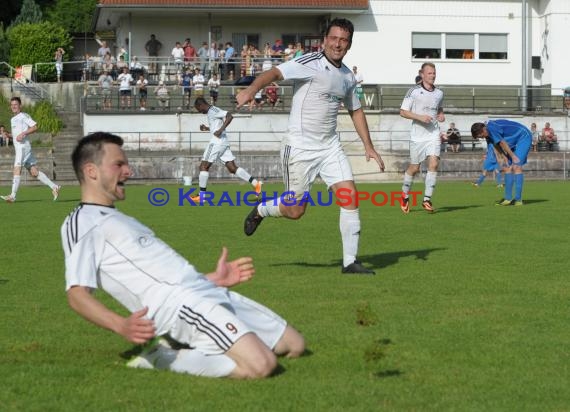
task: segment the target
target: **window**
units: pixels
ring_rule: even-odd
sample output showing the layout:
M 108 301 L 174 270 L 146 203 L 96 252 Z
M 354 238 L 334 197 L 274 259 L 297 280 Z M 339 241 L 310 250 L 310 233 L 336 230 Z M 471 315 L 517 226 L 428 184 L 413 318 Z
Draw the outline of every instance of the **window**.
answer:
M 412 33 L 412 58 L 419 59 L 477 59 L 475 60 L 489 59 L 506 60 L 508 57 L 508 34 L 489 34 L 467 33 Z
M 441 33 L 412 33 L 412 57 L 414 58 L 437 59 L 441 57 Z
M 445 57 L 448 59 L 473 59 L 474 57 L 475 43 L 474 38 L 475 38 L 474 34 L 446 34 L 445 38 L 446 42 L 446 50 Z
M 479 59 L 500 59 L 507 60 L 507 34 L 479 34 Z

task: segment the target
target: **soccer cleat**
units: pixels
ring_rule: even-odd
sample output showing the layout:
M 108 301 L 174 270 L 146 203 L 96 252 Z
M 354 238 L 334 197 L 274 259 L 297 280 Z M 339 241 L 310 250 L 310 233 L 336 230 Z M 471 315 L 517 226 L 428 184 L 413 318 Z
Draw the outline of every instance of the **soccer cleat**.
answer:
M 263 182 L 262 184 L 262 182 L 258 180 L 257 184 L 255 186 L 254 190 L 258 197 L 260 196 L 262 189 Z
M 471 185 L 475 187 L 479 187 L 479 184 L 474 182 L 472 182 Z
M 410 198 L 402 198 L 400 202 L 401 209 L 404 214 L 408 214 L 410 210 L 409 199 Z
M 154 369 L 165 369 L 176 359 L 177 351 L 171 348 L 167 341 L 163 338 L 159 338 L 157 342 L 156 338 L 144 345 L 144 348 L 141 353 L 128 361 L 126 365 L 131 368 Z
M 517 206 L 523 206 L 523 204 L 524 204 L 522 200 L 514 200 L 512 203 L 512 205 Z
M 16 198 L 11 195 L 8 195 L 4 196 L 0 196 L 0 198 L 8 203 L 14 203 L 16 200 Z
M 514 204 L 514 201 L 510 200 L 502 199 L 495 203 L 495 205 L 500 206 L 510 206 Z
M 61 187 L 60 185 L 57 185 L 52 189 L 53 201 L 56 201 L 58 199 L 59 195 L 59 194 Z
M 497 184 L 497 188 L 504 188 L 504 185 L 502 184 Z
M 190 198 L 194 203 L 199 204 L 201 199 L 199 195 L 195 195 L 197 196 L 193 196 Z
M 354 274 L 371 275 L 375 275 L 375 272 L 363 266 L 361 262 L 357 260 L 354 261 L 354 262 L 342 268 L 341 273 L 346 274 Z
M 428 212 L 430 213 L 434 213 L 435 211 L 432 204 L 430 200 L 424 200 L 422 203 L 422 208 Z
M 262 221 L 263 217 L 259 215 L 257 210 L 259 203 L 258 201 L 254 207 L 252 211 L 248 214 L 244 222 L 244 232 L 247 236 L 251 236 L 256 230 Z

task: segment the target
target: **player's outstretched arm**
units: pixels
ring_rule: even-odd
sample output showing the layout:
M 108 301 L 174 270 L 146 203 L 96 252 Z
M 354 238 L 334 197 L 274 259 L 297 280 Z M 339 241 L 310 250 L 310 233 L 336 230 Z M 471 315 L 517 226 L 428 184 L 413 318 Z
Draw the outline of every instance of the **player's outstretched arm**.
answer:
M 356 130 L 356 131 L 364 145 L 365 149 L 365 155 L 368 162 L 371 158 L 376 161 L 379 167 L 380 171 L 384 172 L 385 168 L 384 163 L 380 155 L 376 151 L 372 143 L 366 117 L 363 110 L 361 108 L 353 111 L 349 111 L 349 115 L 350 115 Z
M 218 286 L 225 287 L 230 287 L 240 283 L 245 282 L 251 279 L 255 272 L 252 257 L 242 257 L 230 262 L 227 261 L 228 251 L 226 247 L 223 247 L 222 252 L 217 264 L 216 271 L 208 274 L 206 276 L 209 280 Z
M 88 288 L 80 286 L 73 286 L 67 291 L 68 302 L 72 309 L 84 318 L 100 327 L 110 330 L 122 336 L 127 340 L 136 344 L 142 344 L 155 337 L 155 330 L 153 321 L 144 317 L 148 311 L 148 308 L 144 308 L 131 314 L 129 317 L 124 317 L 110 310 L 92 296 Z
M 271 69 L 261 73 L 247 88 L 239 92 L 236 96 L 237 108 L 239 108 L 253 100 L 257 91 L 258 91 L 271 83 L 276 81 L 283 80 L 283 77 L 280 70 L 274 67 Z

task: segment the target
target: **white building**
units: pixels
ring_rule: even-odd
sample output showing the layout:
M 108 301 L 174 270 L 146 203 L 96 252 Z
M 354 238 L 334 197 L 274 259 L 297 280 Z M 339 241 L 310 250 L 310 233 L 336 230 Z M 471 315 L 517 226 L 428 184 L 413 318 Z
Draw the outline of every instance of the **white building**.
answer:
M 286 42 L 299 40 L 309 47 L 318 44 L 327 20 L 338 16 L 352 19 L 356 29 L 352 49 L 346 57 L 347 65 L 358 65 L 367 83 L 394 85 L 412 82 L 421 63 L 428 60 L 437 63 L 439 85 L 475 85 L 518 86 L 523 85 L 523 27 L 526 20 L 526 85 L 552 87 L 554 96 L 561 94 L 563 88 L 570 86 L 570 57 L 564 40 L 570 38 L 570 0 L 329 0 L 325 7 L 322 1 L 278 0 L 270 2 L 262 0 L 210 0 L 101 0 L 94 21 L 96 32 L 114 32 L 116 47 L 124 46 L 130 37 L 131 55 L 145 56 L 144 45 L 152 33 L 164 44 L 161 54 L 168 55 L 176 42 L 190 37 L 197 48 L 203 41 L 232 42 L 238 51 L 244 43 L 255 42 L 259 47 L 278 38 Z M 523 3 L 526 3 L 526 19 L 523 19 Z

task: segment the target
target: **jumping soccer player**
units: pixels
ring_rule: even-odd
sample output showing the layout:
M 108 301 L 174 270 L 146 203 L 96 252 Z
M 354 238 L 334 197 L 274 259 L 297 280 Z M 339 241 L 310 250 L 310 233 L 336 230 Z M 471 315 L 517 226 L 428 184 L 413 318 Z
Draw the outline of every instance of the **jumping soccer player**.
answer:
M 355 274 L 375 274 L 356 260 L 361 226 L 356 199 L 356 189 L 350 164 L 341 146 L 337 132 L 337 115 L 342 102 L 350 115 L 359 136 L 364 145 L 366 160 L 372 158 L 378 163 L 380 170 L 384 171 L 384 163 L 372 144 L 366 118 L 360 102 L 354 91 L 357 85 L 353 72 L 341 61 L 351 47 L 354 27 L 349 20 L 336 18 L 331 21 L 325 33 L 322 52 L 309 53 L 288 61 L 260 74 L 251 85 L 236 96 L 238 108 L 253 100 L 257 91 L 275 81 L 294 80 L 294 92 L 288 126 L 288 132 L 283 142 L 281 151 L 286 191 L 294 193 L 294 199 L 300 200 L 310 189 L 318 175 L 335 193 L 342 189 L 349 191 L 352 201 L 340 209 L 340 229 L 343 247 L 342 273 Z M 245 235 L 252 235 L 265 217 L 285 217 L 291 219 L 300 219 L 305 212 L 308 202 L 291 202 L 294 204 L 259 204 L 248 215 L 244 224 Z
M 209 170 L 214 161 L 219 161 L 223 162 L 230 173 L 251 184 L 258 196 L 261 192 L 262 182 L 254 178 L 244 169 L 235 165 L 235 158 L 230 149 L 229 143 L 227 138 L 226 129 L 233 119 L 232 114 L 215 106 L 210 105 L 204 98 L 200 97 L 195 100 L 195 107 L 198 112 L 207 115 L 208 122 L 208 126 L 201 124 L 200 131 L 210 131 L 212 135 L 210 142 L 204 152 L 200 166 L 199 181 L 200 192 L 206 192 L 209 175 Z M 196 202 L 200 202 L 200 195 L 191 197 L 192 201 Z
M 532 135 L 529 129 L 525 126 L 519 123 L 504 119 L 497 120 L 491 120 L 485 123 L 478 122 L 472 125 L 471 130 L 473 138 L 480 139 L 485 138 L 488 145 L 493 145 L 498 156 L 498 162 L 501 166 L 504 174 L 505 189 L 504 198 L 498 201 L 496 205 L 507 206 L 513 205 L 518 206 L 523 206 L 522 195 L 524 179 L 523 167 L 527 162 L 527 157 L 532 145 Z M 513 200 L 513 184 L 515 188 L 515 195 Z

